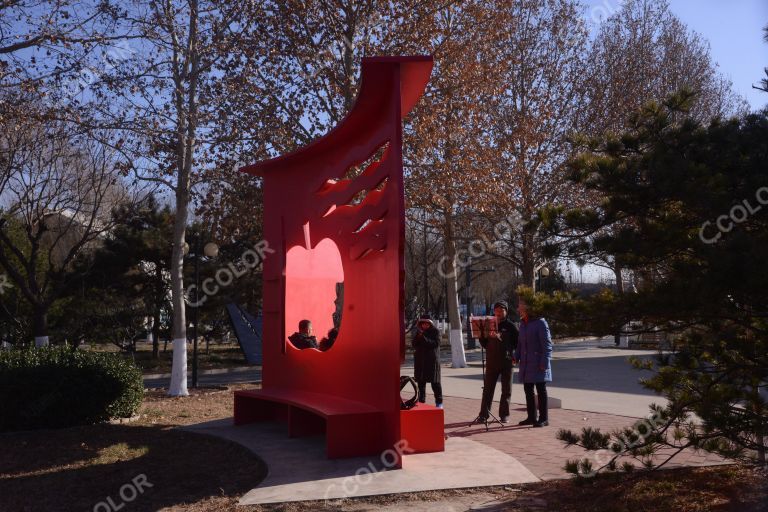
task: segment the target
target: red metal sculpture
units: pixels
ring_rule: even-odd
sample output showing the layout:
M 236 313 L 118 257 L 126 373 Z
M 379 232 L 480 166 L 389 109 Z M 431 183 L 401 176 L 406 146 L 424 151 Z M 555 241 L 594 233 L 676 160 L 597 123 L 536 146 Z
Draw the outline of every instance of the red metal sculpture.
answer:
M 265 238 L 274 251 L 264 262 L 263 384 L 261 390 L 235 392 L 235 424 L 274 419 L 287 421 L 291 437 L 325 432 L 329 458 L 376 454 L 408 442 L 406 452 L 443 450 L 442 410 L 425 406 L 400 413 L 399 370 L 404 357 L 404 198 L 402 164 L 402 120 L 423 93 L 432 68 L 432 57 L 411 57 L 383 57 L 363 59 L 360 90 L 355 105 L 346 118 L 328 134 L 295 152 L 241 169 L 263 177 Z M 323 351 L 312 348 L 300 350 L 287 340 L 302 319 L 311 319 L 319 338 L 340 322 L 338 335 L 330 349 Z M 395 466 L 402 464 L 398 454 Z

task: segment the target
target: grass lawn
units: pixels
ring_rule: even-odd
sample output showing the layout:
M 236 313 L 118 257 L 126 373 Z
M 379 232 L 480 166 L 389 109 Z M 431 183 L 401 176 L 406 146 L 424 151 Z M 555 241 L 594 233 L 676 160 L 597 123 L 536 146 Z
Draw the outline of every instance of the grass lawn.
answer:
M 226 388 L 200 388 L 187 398 L 169 398 L 160 390 L 149 391 L 141 408 L 139 421 L 120 425 L 99 425 L 58 430 L 0 434 L 0 512 L 94 510 L 109 510 L 108 498 L 118 508 L 122 503 L 120 490 L 138 479 L 142 493 L 127 492 L 133 499 L 120 508 L 123 512 L 154 510 L 189 510 L 194 512 L 243 511 L 376 511 L 388 504 L 402 510 L 468 510 L 472 506 L 491 501 L 496 505 L 482 510 L 505 511 L 539 510 L 613 512 L 768 511 L 768 474 L 756 470 L 731 466 L 605 476 L 587 480 L 562 480 L 502 488 L 476 488 L 324 502 L 310 502 L 268 506 L 237 507 L 239 497 L 264 479 L 267 469 L 259 458 L 238 445 L 223 440 L 177 430 L 172 427 L 232 416 L 232 390 L 250 386 L 236 385 Z

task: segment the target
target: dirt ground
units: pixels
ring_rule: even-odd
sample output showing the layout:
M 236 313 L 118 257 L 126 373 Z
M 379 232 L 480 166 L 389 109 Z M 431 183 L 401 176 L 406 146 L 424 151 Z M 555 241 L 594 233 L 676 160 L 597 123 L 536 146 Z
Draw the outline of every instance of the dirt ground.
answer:
M 218 510 L 235 512 L 254 511 L 285 512 L 382 512 L 399 511 L 418 512 L 480 510 L 487 512 L 517 511 L 608 512 L 633 512 L 642 511 L 665 512 L 759 512 L 768 511 L 768 498 L 767 473 L 752 469 L 733 467 L 673 470 L 633 475 L 611 475 L 583 481 L 561 480 L 511 487 L 475 488 L 384 496 L 323 502 L 309 502 L 247 507 L 238 507 L 236 498 L 218 498 L 196 504 L 191 508 L 184 509 L 198 512 Z
M 183 398 L 166 397 L 163 390 L 148 390 L 137 420 L 127 423 L 6 434 L 0 435 L 0 512 L 22 511 L 117 510 L 124 512 L 156 510 L 205 512 L 224 511 L 252 512 L 257 511 L 283 512 L 336 511 L 345 512 L 406 510 L 410 512 L 458 510 L 512 511 L 535 510 L 615 512 L 646 510 L 657 512 L 730 511 L 749 512 L 768 511 L 768 474 L 763 470 L 733 466 L 614 475 L 585 480 L 561 480 L 511 487 L 477 488 L 343 500 L 242 507 L 237 506 L 239 497 L 264 479 L 267 469 L 261 460 L 238 445 L 223 440 L 172 428 L 176 426 L 230 417 L 232 409 L 232 390 L 247 386 L 238 385 L 225 388 L 200 388 Z

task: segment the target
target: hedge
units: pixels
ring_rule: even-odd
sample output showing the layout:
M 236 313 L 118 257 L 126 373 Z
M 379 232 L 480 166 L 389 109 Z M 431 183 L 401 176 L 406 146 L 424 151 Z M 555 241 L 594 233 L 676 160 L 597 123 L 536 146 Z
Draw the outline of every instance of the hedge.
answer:
M 116 354 L 100 353 L 74 350 L 70 347 L 45 347 L 17 350 L 0 351 L 0 431 L 28 430 L 44 428 L 56 428 L 97 423 L 114 418 L 129 417 L 135 414 L 143 399 L 143 383 L 141 371 L 131 362 Z

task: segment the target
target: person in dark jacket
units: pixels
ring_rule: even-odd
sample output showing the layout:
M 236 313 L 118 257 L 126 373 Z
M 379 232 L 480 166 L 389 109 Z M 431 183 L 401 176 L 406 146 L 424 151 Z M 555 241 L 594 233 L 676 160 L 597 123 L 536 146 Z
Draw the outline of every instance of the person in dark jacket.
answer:
M 546 320 L 530 313 L 526 301 L 519 299 L 518 309 L 521 319 L 518 348 L 516 352 L 516 357 L 519 361 L 518 382 L 523 383 L 526 398 L 527 418 L 519 423 L 519 425 L 531 425 L 535 427 L 543 427 L 548 425 L 548 400 L 546 382 L 552 381 L 551 359 L 552 355 L 552 344 L 550 330 Z M 538 405 L 534 392 L 534 387 L 538 396 Z M 537 404 L 538 406 L 538 419 L 537 415 Z
M 299 322 L 299 331 L 291 335 L 288 339 L 297 349 L 319 348 L 317 340 L 313 333 L 313 329 L 311 321 L 306 319 Z
M 338 335 L 338 329 L 334 327 L 328 331 L 327 337 L 323 338 L 318 344 L 318 348 L 322 351 L 326 351 L 330 349 L 333 345 Z
M 414 378 L 417 382 L 419 393 L 418 400 L 423 404 L 426 400 L 426 384 L 431 383 L 432 390 L 435 397 L 436 405 L 439 409 L 443 407 L 440 364 L 440 333 L 429 316 L 425 316 L 419 319 L 416 332 L 412 339 L 412 346 L 414 350 Z
M 502 423 L 508 422 L 511 393 L 512 370 L 514 362 L 514 355 L 518 342 L 518 331 L 515 325 L 508 317 L 508 305 L 506 301 L 499 301 L 494 304 L 494 313 L 497 323 L 497 330 L 479 339 L 480 343 L 487 353 L 486 360 L 482 402 L 479 417 L 482 421 L 488 419 L 497 381 L 501 377 L 501 393 L 499 409 L 499 416 Z

